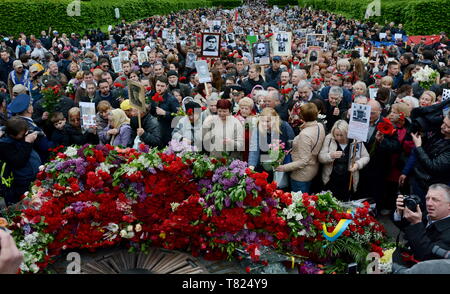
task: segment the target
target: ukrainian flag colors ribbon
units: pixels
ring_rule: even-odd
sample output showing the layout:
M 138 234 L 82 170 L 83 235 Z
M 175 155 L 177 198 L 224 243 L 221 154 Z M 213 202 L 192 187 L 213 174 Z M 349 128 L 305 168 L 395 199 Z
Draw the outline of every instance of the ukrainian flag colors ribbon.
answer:
M 345 231 L 352 221 L 351 219 L 341 219 L 336 227 L 333 231 L 334 232 L 329 233 L 325 224 L 323 224 L 323 234 L 326 239 L 331 242 L 334 242 L 337 238 L 341 236 L 344 231 Z M 354 213 L 349 210 L 348 213 Z

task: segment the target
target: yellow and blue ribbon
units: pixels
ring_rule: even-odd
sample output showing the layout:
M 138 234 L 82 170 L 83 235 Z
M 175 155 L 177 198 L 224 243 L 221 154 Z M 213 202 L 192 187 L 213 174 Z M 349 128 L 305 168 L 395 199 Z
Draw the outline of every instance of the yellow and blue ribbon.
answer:
M 329 233 L 325 224 L 323 224 L 323 234 L 325 238 L 326 239 L 331 242 L 333 242 L 342 235 L 344 231 L 345 231 L 352 221 L 351 219 L 341 219 L 338 223 L 336 227 L 333 231 L 334 232 Z M 348 212 L 348 213 L 352 213 L 353 216 L 353 212 L 349 211 Z

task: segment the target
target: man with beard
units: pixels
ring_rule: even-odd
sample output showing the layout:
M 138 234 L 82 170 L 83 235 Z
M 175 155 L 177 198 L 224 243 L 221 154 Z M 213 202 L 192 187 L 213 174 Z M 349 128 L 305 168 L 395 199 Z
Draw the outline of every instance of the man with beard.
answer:
M 189 86 L 185 84 L 183 84 L 179 82 L 178 73 L 175 71 L 171 71 L 173 70 L 169 71 L 168 70 L 167 76 L 169 84 L 169 91 L 172 92 L 172 90 L 177 89 L 179 89 L 182 96 L 184 98 L 188 96 L 191 96 L 191 90 Z

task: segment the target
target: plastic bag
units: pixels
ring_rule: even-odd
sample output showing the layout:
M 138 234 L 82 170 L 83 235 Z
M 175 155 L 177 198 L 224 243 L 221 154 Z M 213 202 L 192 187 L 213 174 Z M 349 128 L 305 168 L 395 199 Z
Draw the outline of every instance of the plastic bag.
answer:
M 276 171 L 274 173 L 274 181 L 278 182 L 277 183 L 277 187 L 280 188 L 284 188 L 288 187 L 289 182 L 288 179 L 288 173 L 284 172 L 280 172 Z

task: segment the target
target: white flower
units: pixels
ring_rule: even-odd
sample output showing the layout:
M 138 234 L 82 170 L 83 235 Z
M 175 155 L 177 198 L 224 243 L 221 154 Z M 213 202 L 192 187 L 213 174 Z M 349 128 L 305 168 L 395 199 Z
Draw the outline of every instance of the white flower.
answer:
M 112 232 L 114 232 L 114 233 L 118 231 L 119 227 L 117 224 L 113 223 L 109 223 L 107 227 L 105 228 Z
M 142 226 L 139 224 L 138 223 L 135 227 L 135 231 L 138 232 L 140 232 L 142 230 Z
M 127 234 L 127 231 L 123 230 L 121 230 L 120 235 L 122 238 L 125 238 Z
M 174 203 L 176 202 L 170 204 L 173 212 L 180 206 L 180 203 Z
M 30 270 L 34 273 L 37 273 L 39 271 L 39 267 L 35 264 L 33 264 L 30 266 Z
M 69 157 L 73 157 L 77 155 L 77 149 L 73 147 L 68 147 L 64 153 L 66 155 Z
M 127 228 L 128 233 L 129 232 L 133 231 L 133 226 L 131 225 L 130 224 Z

